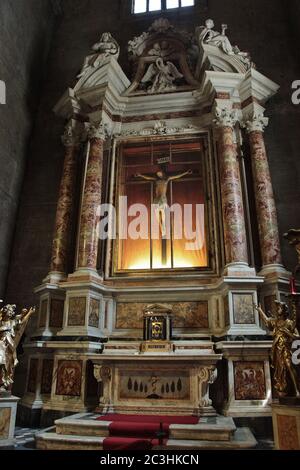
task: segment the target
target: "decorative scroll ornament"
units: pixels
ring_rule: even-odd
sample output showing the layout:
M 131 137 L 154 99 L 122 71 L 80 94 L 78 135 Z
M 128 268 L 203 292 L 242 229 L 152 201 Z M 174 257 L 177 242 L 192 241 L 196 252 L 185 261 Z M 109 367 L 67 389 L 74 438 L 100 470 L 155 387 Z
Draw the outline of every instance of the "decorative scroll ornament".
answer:
M 149 31 L 154 32 L 161 33 L 165 33 L 169 31 L 173 31 L 175 30 L 174 26 L 170 24 L 169 20 L 165 18 L 160 18 L 154 21 L 154 22 L 149 29 Z
M 109 32 L 104 32 L 99 41 L 92 46 L 93 53 L 87 56 L 84 63 L 82 69 L 77 78 L 81 78 L 82 77 L 92 70 L 94 70 L 100 67 L 105 59 L 110 56 L 114 57 L 117 61 L 120 53 L 120 49 L 119 45 Z
M 211 18 L 205 21 L 205 26 L 198 27 L 196 31 L 196 35 L 198 36 L 199 45 L 207 44 L 215 46 L 221 50 L 226 54 L 230 56 L 234 56 L 236 58 L 246 66 L 246 69 L 255 68 L 255 65 L 252 61 L 249 53 L 241 51 L 238 46 L 232 46 L 230 41 L 226 34 L 228 27 L 226 24 L 222 24 L 222 32 L 214 31 L 214 22 Z
M 155 127 L 150 128 L 146 128 L 139 130 L 132 130 L 126 131 L 121 134 L 124 136 L 143 136 L 164 135 L 169 135 L 200 132 L 200 128 L 195 127 L 197 126 L 190 125 L 182 127 L 168 127 L 165 121 L 157 121 L 154 126 Z
M 238 120 L 237 110 L 228 108 L 219 108 L 217 105 L 214 110 L 215 118 L 214 120 L 213 118 L 213 123 L 218 127 L 229 127 L 233 128 Z
M 152 34 L 172 32 L 175 33 L 175 29 L 166 18 L 160 18 L 154 22 L 150 27 L 147 32 L 143 32 L 140 36 L 136 37 L 128 42 L 128 51 L 131 56 L 138 57 L 142 55 L 147 45 L 147 40 Z
M 264 132 L 265 128 L 267 127 L 269 122 L 269 118 L 263 116 L 263 114 L 254 114 L 251 118 L 242 123 L 242 128 L 243 126 L 246 130 L 248 134 L 249 133 L 256 131 Z
M 200 407 L 209 407 L 212 405 L 212 401 L 209 397 L 209 386 L 213 384 L 217 378 L 217 370 L 214 366 L 213 368 L 209 367 L 205 367 L 200 369 L 198 374 L 199 388 L 199 393 L 200 401 L 199 403 Z
M 80 144 L 81 136 L 79 130 L 71 124 L 68 124 L 65 128 L 64 134 L 63 134 L 62 138 L 62 142 L 64 146 L 68 147 L 78 145 Z
M 103 121 L 101 121 L 101 122 L 97 124 L 93 124 L 93 123 L 87 125 L 87 136 L 89 140 L 96 139 L 98 139 L 105 140 L 109 135 L 108 125 L 103 123 Z

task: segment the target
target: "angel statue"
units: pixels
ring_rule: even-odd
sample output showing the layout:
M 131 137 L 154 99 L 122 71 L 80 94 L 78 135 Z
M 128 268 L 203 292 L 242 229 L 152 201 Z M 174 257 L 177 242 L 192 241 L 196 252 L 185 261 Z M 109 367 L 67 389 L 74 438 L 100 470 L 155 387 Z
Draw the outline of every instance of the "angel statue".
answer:
M 145 84 L 150 82 L 153 84 L 147 88 L 147 93 L 158 93 L 172 91 L 176 89 L 176 87 L 174 84 L 175 80 L 183 78 L 183 75 L 179 72 L 177 68 L 172 62 L 168 61 L 165 64 L 162 58 L 158 58 L 155 62 L 150 65 L 146 73 L 140 82 Z
M 81 78 L 83 76 L 92 69 L 96 69 L 102 64 L 103 60 L 109 56 L 113 56 L 117 60 L 120 52 L 120 48 L 116 40 L 112 36 L 110 32 L 106 32 L 102 34 L 100 41 L 95 44 L 92 47 L 93 54 L 87 56 L 81 71 L 77 77 L 77 78 Z
M 29 320 L 35 311 L 35 308 L 23 309 L 20 315 L 16 315 L 16 305 L 7 305 L 0 310 L 0 391 L 8 391 L 13 383 L 14 372 L 15 368 L 18 363 L 16 352 L 19 343 L 27 325 Z
M 295 340 L 300 339 L 299 333 L 296 324 L 297 313 L 296 310 L 296 305 L 292 304 L 292 314 L 290 319 L 288 304 L 276 301 L 276 316 L 268 317 L 259 304 L 256 308 L 264 324 L 271 330 L 273 338 L 273 342 L 271 354 L 272 364 L 274 371 L 274 376 L 275 388 L 281 398 L 288 394 L 288 377 L 290 377 L 297 397 L 300 397 L 300 392 L 297 379 L 297 375 L 292 363 L 292 345 Z

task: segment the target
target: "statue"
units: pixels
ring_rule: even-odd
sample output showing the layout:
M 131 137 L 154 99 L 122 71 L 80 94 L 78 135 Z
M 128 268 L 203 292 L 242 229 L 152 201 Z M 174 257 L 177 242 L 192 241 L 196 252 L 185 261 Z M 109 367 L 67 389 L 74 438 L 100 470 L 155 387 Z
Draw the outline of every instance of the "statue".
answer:
M 0 391 L 8 391 L 13 383 L 14 372 L 15 368 L 18 363 L 16 352 L 19 343 L 30 318 L 35 311 L 35 308 L 23 309 L 20 315 L 16 315 L 16 305 L 7 305 L 0 310 L 0 386 L 2 384 Z
M 281 398 L 288 394 L 288 375 L 292 382 L 297 398 L 300 398 L 300 392 L 298 384 L 296 371 L 294 370 L 292 362 L 292 345 L 295 340 L 300 339 L 299 333 L 296 324 L 296 306 L 292 302 L 292 317 L 289 319 L 289 308 L 287 304 L 277 301 L 276 302 L 276 316 L 268 317 L 264 312 L 260 306 L 256 306 L 256 308 L 265 325 L 271 330 L 273 338 L 273 342 L 271 354 L 272 366 L 274 369 L 274 376 L 275 388 Z
M 216 46 L 222 49 L 226 54 L 230 55 L 234 55 L 234 51 L 232 46 L 228 38 L 225 33 L 228 28 L 226 24 L 222 24 L 222 33 L 213 30 L 214 26 L 214 21 L 210 19 L 205 21 L 205 26 L 200 27 L 197 31 L 199 34 L 199 42 L 204 43 L 211 44 Z
M 93 45 L 92 48 L 93 54 L 87 56 L 81 71 L 77 78 L 81 78 L 83 76 L 92 69 L 96 69 L 102 64 L 103 60 L 109 56 L 112 56 L 118 59 L 120 51 L 120 48 L 117 42 L 108 31 L 102 34 L 100 41 Z
M 155 183 L 155 197 L 153 203 L 155 206 L 155 211 L 158 222 L 161 230 L 161 234 L 164 239 L 167 235 L 166 222 L 166 211 L 168 207 L 167 192 L 169 182 L 180 179 L 185 176 L 193 174 L 192 170 L 189 170 L 177 175 L 172 176 L 167 174 L 164 169 L 159 170 L 155 176 L 146 175 L 142 174 L 136 174 L 135 177 L 145 179 L 143 180 L 151 181 Z
M 172 47 L 170 43 L 164 40 L 164 41 L 154 43 L 152 48 L 148 51 L 148 56 L 156 56 L 161 58 L 164 59 L 171 56 L 175 51 L 174 47 Z
M 183 75 L 179 72 L 177 68 L 172 62 L 168 61 L 164 64 L 164 60 L 160 57 L 153 63 L 149 67 L 143 78 L 141 79 L 141 83 L 145 83 L 152 82 L 152 85 L 149 86 L 147 90 L 148 93 L 158 93 L 172 91 L 176 89 L 176 87 L 174 84 L 175 80 L 183 78 Z
M 222 24 L 222 33 L 214 31 L 214 21 L 211 19 L 206 20 L 205 25 L 197 28 L 196 33 L 198 36 L 199 44 L 210 44 L 215 46 L 221 49 L 226 55 L 234 56 L 240 60 L 247 68 L 254 67 L 255 65 L 252 61 L 249 53 L 241 51 L 238 46 L 232 46 L 230 41 L 226 34 L 228 27 L 226 24 Z

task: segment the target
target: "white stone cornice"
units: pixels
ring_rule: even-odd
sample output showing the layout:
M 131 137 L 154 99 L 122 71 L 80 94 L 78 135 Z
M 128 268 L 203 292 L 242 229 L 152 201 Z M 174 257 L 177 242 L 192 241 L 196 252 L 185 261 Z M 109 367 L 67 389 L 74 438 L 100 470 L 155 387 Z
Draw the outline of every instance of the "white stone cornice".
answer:
M 239 98 L 239 94 L 238 91 L 241 83 L 244 79 L 245 75 L 240 73 L 233 73 L 213 71 L 206 71 L 199 89 L 194 92 L 194 97 L 199 100 L 203 100 L 204 96 L 207 100 L 214 98 L 215 94 L 223 93 L 227 93 L 230 99 L 235 98 L 233 97 Z
M 65 147 L 71 147 L 77 145 L 79 145 L 81 141 L 82 135 L 81 129 L 75 124 L 77 123 L 71 121 L 66 125 L 64 133 L 62 137 L 62 142 Z
M 53 109 L 54 113 L 59 116 L 65 119 L 70 119 L 76 114 L 80 114 L 81 110 L 81 107 L 76 97 L 73 89 L 72 88 L 68 88 Z
M 88 140 L 97 139 L 105 140 L 109 133 L 107 124 L 104 124 L 102 120 L 99 124 L 93 123 L 87 124 L 86 128 L 87 134 Z
M 237 110 L 227 107 L 219 108 L 221 107 L 215 106 L 213 110 L 214 117 L 213 122 L 214 123 L 216 127 L 220 128 L 221 127 L 229 127 L 234 128 L 235 125 L 238 120 L 238 115 Z
M 245 128 L 247 133 L 250 133 L 256 131 L 264 132 L 265 128 L 267 127 L 269 122 L 269 118 L 263 116 L 265 115 L 262 114 L 254 114 L 251 116 L 242 123 L 242 127 L 244 127 Z
M 252 69 L 247 72 L 247 73 L 239 88 L 239 92 L 242 103 L 251 97 L 260 103 L 264 103 L 277 93 L 280 87 L 276 83 L 269 79 L 256 70 Z

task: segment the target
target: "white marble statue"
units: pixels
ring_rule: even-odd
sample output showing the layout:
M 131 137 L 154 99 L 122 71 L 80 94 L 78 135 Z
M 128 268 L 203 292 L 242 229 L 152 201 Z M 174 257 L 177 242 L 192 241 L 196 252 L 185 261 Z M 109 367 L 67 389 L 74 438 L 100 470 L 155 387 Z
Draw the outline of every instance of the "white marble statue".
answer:
M 159 43 L 158 42 L 153 44 L 152 48 L 148 51 L 148 56 L 155 56 L 160 57 L 164 59 L 164 58 L 168 57 L 175 52 L 176 52 L 174 48 L 174 47 L 171 46 L 169 42 L 164 40 Z
M 153 83 L 147 88 L 148 93 L 158 93 L 170 91 L 177 89 L 174 83 L 176 79 L 183 78 L 183 75 L 179 72 L 177 68 L 172 62 L 168 61 L 165 64 L 162 58 L 158 58 L 155 62 L 150 65 L 147 71 L 141 81 L 141 83 Z
M 197 28 L 196 33 L 198 37 L 199 44 L 208 44 L 213 45 L 217 47 L 222 50 L 225 54 L 236 57 L 248 67 L 253 66 L 250 56 L 248 52 L 242 52 L 238 46 L 232 46 L 230 41 L 226 34 L 228 27 L 226 24 L 222 24 L 222 32 L 214 31 L 214 21 L 211 19 L 206 20 L 205 25 Z
M 215 25 L 214 24 L 213 20 L 209 19 L 205 21 L 205 26 L 201 26 L 197 31 L 199 35 L 199 42 L 202 43 L 211 44 L 216 46 L 222 49 L 226 54 L 230 55 L 234 55 L 234 51 L 232 46 L 227 36 L 226 35 L 227 25 L 225 24 L 222 25 L 222 33 L 217 32 L 213 29 Z
M 87 56 L 81 71 L 77 78 L 80 78 L 88 72 L 93 69 L 97 69 L 102 63 L 105 58 L 109 56 L 112 56 L 118 59 L 120 51 L 120 48 L 117 42 L 108 31 L 102 34 L 102 35 L 99 41 L 92 46 L 92 50 L 94 53 Z

